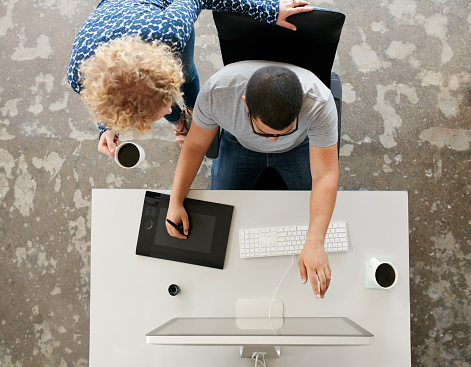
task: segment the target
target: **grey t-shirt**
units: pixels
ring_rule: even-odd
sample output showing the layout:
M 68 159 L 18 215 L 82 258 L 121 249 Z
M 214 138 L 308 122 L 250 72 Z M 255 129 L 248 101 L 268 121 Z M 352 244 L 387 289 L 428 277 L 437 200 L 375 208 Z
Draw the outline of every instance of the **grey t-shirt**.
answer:
M 210 77 L 199 92 L 193 114 L 194 122 L 200 127 L 206 129 L 212 129 L 219 126 L 236 137 L 242 146 L 253 151 L 267 153 L 280 153 L 288 151 L 297 146 L 308 136 L 310 145 L 318 147 L 328 147 L 337 143 L 337 113 L 335 103 L 330 90 L 311 72 L 302 68 L 287 64 L 264 61 L 243 61 L 236 63 L 230 64 Z M 304 94 L 303 104 L 299 117 L 299 129 L 291 135 L 281 137 L 274 142 L 266 138 L 254 134 L 242 96 L 245 95 L 246 85 L 252 74 L 258 69 L 268 65 L 279 65 L 284 66 L 296 73 L 301 83 Z

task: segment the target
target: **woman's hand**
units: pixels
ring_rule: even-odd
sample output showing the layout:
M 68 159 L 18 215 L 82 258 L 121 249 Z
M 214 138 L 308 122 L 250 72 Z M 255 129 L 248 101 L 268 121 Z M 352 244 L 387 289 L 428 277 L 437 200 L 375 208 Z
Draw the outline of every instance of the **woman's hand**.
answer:
M 100 138 L 98 146 L 98 151 L 107 155 L 114 158 L 119 138 L 116 136 L 114 132 L 110 130 L 105 130 L 107 131 L 103 132 Z
M 286 21 L 286 18 L 292 15 L 297 14 L 303 12 L 311 12 L 314 8 L 310 6 L 304 6 L 309 4 L 308 1 L 300 0 L 280 0 L 279 8 L 279 12 L 278 19 L 276 23 L 278 25 L 292 30 L 296 30 L 296 26 L 293 24 Z

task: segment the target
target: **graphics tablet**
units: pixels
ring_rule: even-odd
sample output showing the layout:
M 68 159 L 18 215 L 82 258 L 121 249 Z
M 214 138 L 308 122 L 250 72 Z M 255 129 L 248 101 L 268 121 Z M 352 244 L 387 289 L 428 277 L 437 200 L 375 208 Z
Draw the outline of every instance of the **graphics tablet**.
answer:
M 223 268 L 233 210 L 234 206 L 186 198 L 184 202 L 184 206 L 188 214 L 190 223 L 190 231 L 187 239 L 177 239 L 168 234 L 165 223 L 170 197 L 169 195 L 146 191 L 137 243 L 136 254 L 140 255 L 187 263 L 222 269 Z

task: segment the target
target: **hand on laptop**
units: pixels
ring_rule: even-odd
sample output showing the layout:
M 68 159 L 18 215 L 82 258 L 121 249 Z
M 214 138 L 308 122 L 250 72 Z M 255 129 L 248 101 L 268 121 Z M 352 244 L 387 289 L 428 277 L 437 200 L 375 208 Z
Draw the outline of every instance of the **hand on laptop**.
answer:
M 183 206 L 169 206 L 168 210 L 167 215 L 166 227 L 169 234 L 174 237 L 181 239 L 186 239 L 188 235 L 189 231 L 189 219 L 186 211 Z M 183 233 L 185 234 L 181 234 L 178 229 L 173 226 L 172 223 L 178 226 L 182 227 Z
M 303 284 L 306 283 L 309 277 L 311 284 L 315 297 L 317 298 L 323 298 L 330 284 L 331 276 L 331 271 L 327 254 L 323 246 L 313 246 L 306 243 L 299 256 L 298 264 L 300 272 L 300 274 Z

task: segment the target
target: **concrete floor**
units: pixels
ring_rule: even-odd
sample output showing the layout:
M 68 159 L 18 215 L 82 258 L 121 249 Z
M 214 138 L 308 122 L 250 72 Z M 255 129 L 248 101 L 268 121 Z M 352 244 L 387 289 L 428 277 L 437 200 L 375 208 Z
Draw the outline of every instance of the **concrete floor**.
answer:
M 471 77 L 470 54 L 471 8 L 468 0 L 367 0 L 360 2 L 328 0 L 315 4 L 345 12 L 347 19 L 334 68 L 343 80 L 343 123 L 339 185 L 341 190 L 405 190 L 409 191 L 411 323 L 412 366 L 471 366 L 471 180 Z M 90 265 L 90 204 L 92 188 L 170 188 L 179 151 L 170 128 L 162 121 L 157 122 L 153 135 L 139 139 L 146 151 L 147 160 L 139 169 L 128 171 L 121 169 L 109 158 L 97 152 L 97 132 L 78 96 L 68 86 L 65 76 L 74 35 L 99 0 L 1 0 L 0 5 L 0 199 L 0 366 L 88 366 Z M 196 60 L 202 83 L 222 66 L 211 14 L 205 10 L 196 24 L 197 34 Z M 206 161 L 192 187 L 208 189 L 211 162 Z

